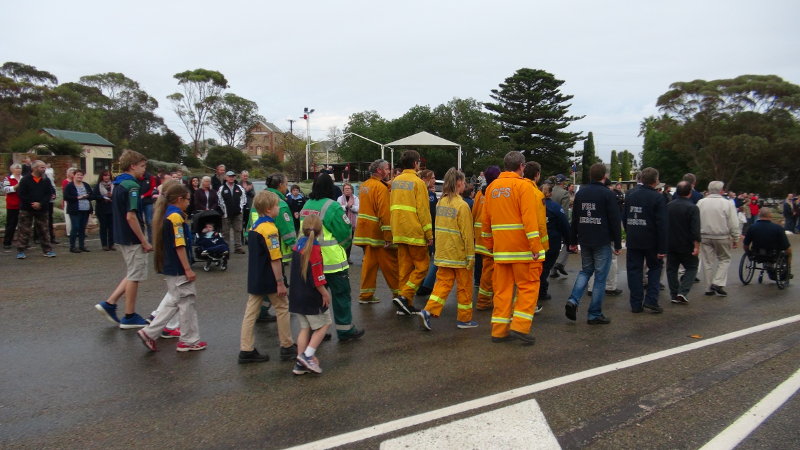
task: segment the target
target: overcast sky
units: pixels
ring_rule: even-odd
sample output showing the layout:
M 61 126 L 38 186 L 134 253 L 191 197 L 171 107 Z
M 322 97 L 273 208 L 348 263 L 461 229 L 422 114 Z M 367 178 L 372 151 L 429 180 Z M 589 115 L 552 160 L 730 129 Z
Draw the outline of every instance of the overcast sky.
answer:
M 312 138 L 323 139 L 331 126 L 343 127 L 351 113 L 373 110 L 390 120 L 418 104 L 434 107 L 455 97 L 488 101 L 490 91 L 521 67 L 547 70 L 565 82 L 561 92 L 574 96 L 570 114 L 587 116 L 570 127 L 575 131 L 593 131 L 599 156 L 608 163 L 612 149 L 640 152 L 639 124 L 643 118 L 656 113 L 655 101 L 675 81 L 728 78 L 744 74 L 774 74 L 800 85 L 800 4 L 797 0 L 727 1 L 556 1 L 416 1 L 218 1 L 196 0 L 38 1 L 0 0 L 0 62 L 17 61 L 54 73 L 61 82 L 77 81 L 79 76 L 118 71 L 135 80 L 161 104 L 158 112 L 171 128 L 184 137 L 188 136 L 165 97 L 179 89 L 173 74 L 195 68 L 218 70 L 228 78 L 231 93 L 256 101 L 263 116 L 286 130 L 289 118 L 297 119 L 305 106 L 316 109 L 311 121 Z

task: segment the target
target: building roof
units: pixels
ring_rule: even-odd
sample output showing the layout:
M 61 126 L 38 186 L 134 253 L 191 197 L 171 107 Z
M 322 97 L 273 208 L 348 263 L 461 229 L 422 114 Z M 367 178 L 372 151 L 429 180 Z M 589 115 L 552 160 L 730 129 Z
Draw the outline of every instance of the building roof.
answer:
M 42 128 L 43 131 L 53 137 L 73 141 L 80 144 L 113 147 L 115 145 L 101 136 L 95 133 L 82 132 L 66 130 L 60 130 L 48 128 Z
M 259 122 L 257 123 L 262 125 L 270 131 L 274 133 L 282 133 L 283 131 L 275 125 L 273 123 L 264 121 L 257 121 Z

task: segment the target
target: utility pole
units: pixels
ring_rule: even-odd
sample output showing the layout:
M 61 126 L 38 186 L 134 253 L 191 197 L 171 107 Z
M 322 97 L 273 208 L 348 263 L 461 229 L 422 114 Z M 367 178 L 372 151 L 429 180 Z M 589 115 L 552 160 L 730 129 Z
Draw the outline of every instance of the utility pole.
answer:
M 293 123 L 297 120 L 293 119 L 287 119 L 290 125 L 290 134 L 293 134 Z

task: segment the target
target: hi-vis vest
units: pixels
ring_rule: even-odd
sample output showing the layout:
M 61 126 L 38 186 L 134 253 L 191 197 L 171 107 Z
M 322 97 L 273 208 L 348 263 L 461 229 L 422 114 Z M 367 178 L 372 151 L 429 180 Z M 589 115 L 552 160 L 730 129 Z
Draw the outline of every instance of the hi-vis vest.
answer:
M 391 223 L 391 216 L 389 208 L 389 188 L 380 180 L 374 176 L 360 185 L 359 192 L 360 208 L 353 243 L 360 246 L 382 247 L 387 242 L 392 243 Z
M 545 208 L 541 201 L 537 202 L 533 184 L 514 172 L 502 172 L 498 178 L 487 187 L 485 194 L 485 207 L 482 222 L 482 235 L 488 249 L 492 251 L 495 264 L 526 262 L 543 262 L 546 250 L 543 244 L 538 219 L 540 215 L 538 208 Z
M 475 196 L 472 210 L 475 244 L 475 253 L 476 253 L 488 256 L 492 256 L 492 252 L 487 248 L 482 235 L 482 222 L 483 212 L 485 208 L 485 197 L 480 189 Z
M 436 242 L 434 260 L 434 264 L 439 267 L 462 268 L 467 268 L 474 262 L 474 244 L 472 216 L 468 204 L 458 195 L 452 196 L 443 196 L 436 205 L 436 221 L 435 230 Z
M 426 246 L 428 241 L 433 238 L 432 224 L 428 194 L 428 190 L 425 184 L 412 169 L 406 169 L 392 181 L 390 196 L 391 228 L 394 243 L 418 246 Z
M 284 195 L 275 189 L 266 189 L 276 194 L 279 199 L 279 212 L 278 216 L 274 218 L 275 225 L 279 232 L 280 242 L 280 248 L 282 255 L 282 262 L 286 263 L 290 263 L 292 259 L 292 247 L 295 243 L 297 238 L 291 211 L 286 203 Z M 251 229 L 253 224 L 258 220 L 259 216 L 255 208 L 251 208 L 250 212 L 250 216 L 245 227 L 245 238 Z
M 539 226 L 540 239 L 545 251 L 549 250 L 549 235 L 547 231 L 547 221 L 545 201 L 545 196 L 532 180 L 529 180 L 533 186 L 534 190 L 535 200 L 537 215 L 537 222 Z M 541 208 L 537 207 L 541 204 Z
M 344 247 L 348 245 L 351 237 L 352 229 L 348 218 L 344 210 L 338 202 L 330 199 L 307 200 L 300 214 L 301 226 L 306 217 L 313 214 L 320 215 L 323 225 L 323 234 L 322 239 L 318 239 L 321 249 L 323 260 L 323 273 L 333 273 L 342 271 L 349 268 L 347 257 Z

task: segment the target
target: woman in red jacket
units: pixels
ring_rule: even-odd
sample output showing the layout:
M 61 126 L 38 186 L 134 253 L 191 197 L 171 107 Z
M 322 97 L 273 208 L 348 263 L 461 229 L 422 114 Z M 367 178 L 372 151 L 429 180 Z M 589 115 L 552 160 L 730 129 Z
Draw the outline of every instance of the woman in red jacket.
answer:
M 6 196 L 6 214 L 7 220 L 4 237 L 3 247 L 7 250 L 11 248 L 18 221 L 20 204 L 18 195 L 16 191 L 21 176 L 22 168 L 21 164 L 15 163 L 10 166 L 11 175 L 7 176 L 3 181 L 2 188 Z

